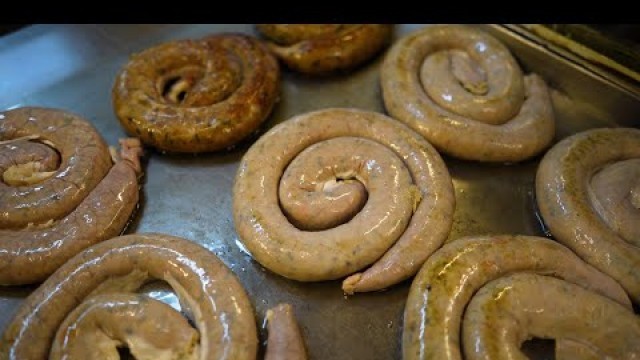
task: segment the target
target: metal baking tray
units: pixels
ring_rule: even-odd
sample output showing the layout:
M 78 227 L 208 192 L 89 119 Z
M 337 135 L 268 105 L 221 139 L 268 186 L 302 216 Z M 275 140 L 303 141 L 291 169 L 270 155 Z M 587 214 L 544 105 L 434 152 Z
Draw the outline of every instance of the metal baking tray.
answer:
M 252 299 L 256 312 L 256 323 L 261 326 L 266 310 L 280 302 L 287 302 L 293 305 L 304 335 L 310 357 L 316 359 L 401 359 L 402 314 L 410 282 L 405 282 L 385 291 L 344 297 L 340 281 L 304 283 L 287 280 L 264 269 L 240 248 L 232 219 L 232 185 L 240 159 L 255 138 L 229 151 L 216 154 L 173 156 L 147 151 L 140 210 L 127 232 L 161 232 L 187 238 L 203 245 L 221 258 L 237 275 Z M 111 89 L 116 74 L 130 54 L 168 40 L 200 37 L 212 33 L 233 31 L 257 35 L 252 25 L 33 25 L 0 38 L 0 109 L 29 105 L 68 109 L 91 120 L 108 142 L 113 145 L 125 134 L 116 119 L 111 104 Z M 640 126 L 640 96 L 572 62 L 507 26 L 482 26 L 508 45 L 526 71 L 535 71 L 542 75 L 552 87 L 552 98 L 557 117 L 557 140 L 587 128 L 609 126 Z M 540 157 L 516 165 L 486 164 L 457 160 L 444 156 L 454 182 L 457 205 L 450 241 L 466 235 L 510 233 L 546 235 L 536 215 L 533 195 L 535 171 Z M 262 131 L 297 114 L 327 107 L 352 107 L 384 112 L 379 85 L 379 69 L 383 55 L 351 74 L 319 79 L 309 78 L 284 71 L 280 101 Z M 0 288 L 0 332 L 4 329 L 22 301 L 35 286 Z M 534 359 L 551 358 L 550 342 L 538 341 L 524 346 Z M 157 285 L 147 289 L 153 295 L 175 303 L 175 298 Z M 396 38 L 425 24 L 396 25 Z M 261 340 L 265 340 L 265 331 L 261 328 Z

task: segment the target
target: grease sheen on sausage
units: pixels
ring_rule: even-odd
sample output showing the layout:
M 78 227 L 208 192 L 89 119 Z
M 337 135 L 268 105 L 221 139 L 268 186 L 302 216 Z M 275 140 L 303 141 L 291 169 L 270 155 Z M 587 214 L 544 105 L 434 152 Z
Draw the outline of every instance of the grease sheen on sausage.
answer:
M 221 150 L 232 146 L 256 131 L 270 114 L 279 94 L 279 69 L 277 61 L 257 39 L 243 34 L 223 33 L 196 40 L 178 40 L 157 45 L 133 55 L 117 76 L 112 90 L 113 106 L 120 123 L 128 133 L 139 137 L 146 144 L 163 151 L 195 153 Z
M 62 110 L 43 108 L 17 108 L 0 114 L 0 151 L 0 166 L 5 182 L 0 181 L 0 284 L 7 285 L 35 283 L 43 280 L 71 257 L 93 244 L 118 235 L 123 231 L 138 203 L 141 146 L 137 139 L 122 140 L 119 158 L 114 165 L 105 142 L 90 123 L 78 116 Z M 5 183 L 7 178 L 11 178 L 10 184 Z
M 193 242 L 173 236 L 158 234 L 137 234 L 117 237 L 94 246 L 79 254 L 63 265 L 26 299 L 5 331 L 0 342 L 0 359 L 43 359 L 47 357 L 58 329 L 65 319 L 76 307 L 98 295 L 134 292 L 147 282 L 154 280 L 166 280 L 193 315 L 195 325 L 200 335 L 197 359 L 255 359 L 257 348 L 257 336 L 253 308 L 244 290 L 232 272 L 213 254 Z M 137 319 L 136 322 L 154 321 L 154 317 Z
M 506 47 L 493 37 L 479 30 L 467 26 L 453 25 L 433 25 L 410 33 L 396 42 L 386 55 L 381 70 L 381 87 L 386 110 L 392 116 L 403 122 L 422 135 L 441 151 L 461 159 L 497 162 L 514 162 L 530 158 L 543 150 L 551 143 L 555 131 L 553 110 L 548 90 L 544 80 L 535 74 L 524 77 L 519 66 Z
M 405 309 L 402 347 L 404 359 L 461 359 L 460 334 L 463 311 L 476 291 L 490 281 L 514 272 L 527 272 L 554 276 L 610 298 L 631 310 L 630 301 L 622 288 L 617 282 L 581 260 L 569 249 L 551 240 L 530 236 L 503 236 L 483 236 L 463 238 L 447 244 L 429 258 L 416 276 L 412 284 Z
M 598 358 L 621 359 L 634 359 L 640 357 L 640 319 L 629 309 L 606 297 L 587 290 L 580 286 L 556 278 L 526 273 L 517 273 L 491 281 L 480 289 L 473 297 L 466 309 L 463 322 L 463 341 L 466 360 L 529 359 L 519 350 L 522 343 L 531 337 L 573 341 L 585 347 Z M 556 353 L 556 359 L 562 359 L 561 354 Z M 577 359 L 575 355 L 564 359 Z
M 62 156 L 58 172 L 44 183 L 23 187 L 15 187 L 0 183 L 2 200 L 0 204 L 0 228 L 13 229 L 23 227 L 31 223 L 44 223 L 51 219 L 61 218 L 72 211 L 106 175 L 112 165 L 107 145 L 97 131 L 90 123 L 76 115 L 59 109 L 24 107 L 0 113 L 0 141 L 7 141 L 34 135 L 42 141 L 54 144 L 57 152 Z M 19 148 L 20 143 L 13 143 L 11 147 Z
M 256 27 L 261 33 L 272 41 L 268 45 L 272 52 L 290 68 L 302 73 L 316 75 L 327 74 L 354 69 L 373 57 L 390 43 L 392 26 L 383 24 L 260 24 Z
M 301 281 L 315 281 L 341 278 L 375 262 L 373 266 L 363 273 L 353 275 L 343 282 L 343 289 L 348 293 L 383 289 L 414 275 L 426 258 L 444 242 L 450 230 L 455 201 L 451 180 L 442 159 L 429 143 L 403 125 L 383 115 L 367 111 L 335 108 L 302 114 L 276 126 L 258 140 L 243 157 L 234 184 L 234 220 L 240 239 L 259 263 L 282 276 Z M 279 194 L 293 194 L 299 202 L 312 208 L 322 197 L 325 209 L 330 209 L 344 197 L 352 197 L 347 202 L 358 206 L 362 205 L 362 188 L 357 182 L 367 188 L 368 196 L 362 209 L 350 219 L 350 214 L 338 214 L 337 226 L 318 231 L 306 231 L 294 226 L 280 207 Z M 369 147 L 387 147 L 378 153 L 389 154 L 388 160 L 369 156 Z M 281 178 L 294 186 L 290 191 L 282 190 Z M 294 158 L 307 155 L 309 160 L 298 162 Z M 287 180 L 289 172 L 299 175 Z
M 186 318 L 166 304 L 143 295 L 135 294 L 121 294 L 117 293 L 92 296 L 73 310 L 59 327 L 49 356 L 50 360 L 65 359 L 120 359 L 118 348 L 126 346 L 131 354 L 138 360 L 172 359 L 183 360 L 197 359 L 199 343 L 199 333 L 190 326 Z

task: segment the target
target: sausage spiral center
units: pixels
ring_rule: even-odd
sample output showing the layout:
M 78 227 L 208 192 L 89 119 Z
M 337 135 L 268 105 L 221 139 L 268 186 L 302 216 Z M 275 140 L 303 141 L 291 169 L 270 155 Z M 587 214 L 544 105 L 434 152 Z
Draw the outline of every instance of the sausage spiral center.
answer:
M 467 26 L 440 25 L 426 27 L 408 35 L 396 42 L 386 55 L 381 71 L 381 85 L 385 106 L 390 115 L 405 123 L 422 135 L 441 151 L 456 157 L 471 160 L 503 162 L 521 161 L 537 154 L 549 145 L 553 138 L 555 129 L 553 111 L 547 87 L 544 81 L 535 74 L 524 77 L 518 64 L 506 47 L 493 37 Z
M 370 140 L 348 137 L 340 137 L 321 142 L 308 147 L 295 157 L 286 169 L 280 181 L 279 193 L 280 203 L 289 220 L 297 227 L 304 230 L 325 230 L 348 222 L 362 210 L 361 218 L 379 217 L 383 214 L 397 214 L 397 218 L 393 218 L 392 223 L 400 222 L 404 227 L 409 221 L 419 190 L 412 191 L 412 183 L 411 176 L 402 162 L 392 151 L 381 145 Z
M 120 234 L 127 224 L 138 202 L 138 175 L 141 171 L 138 158 L 141 154 L 141 146 L 137 139 L 122 140 L 119 158 L 114 164 L 107 145 L 90 123 L 76 115 L 61 110 L 42 108 L 18 108 L 0 114 L 0 170 L 2 177 L 0 184 L 0 284 L 5 285 L 35 283 L 43 280 L 67 260 L 82 250 L 96 243 Z
M 604 167 L 594 174 L 588 188 L 589 198 L 593 207 L 610 228 L 628 242 L 638 247 L 640 246 L 640 158 L 614 162 Z
M 429 143 L 404 126 L 380 114 L 352 109 L 327 109 L 301 115 L 276 126 L 257 141 L 243 157 L 234 184 L 234 222 L 241 240 L 259 263 L 282 276 L 301 281 L 317 281 L 341 278 L 374 263 L 372 267 L 362 273 L 353 275 L 344 281 L 343 290 L 348 293 L 384 289 L 413 275 L 428 256 L 443 243 L 450 231 L 455 200 L 451 180 L 442 159 Z
M 62 162 L 58 167 L 57 175 L 47 181 L 52 184 L 43 188 L 36 183 L 24 188 L 4 183 L 0 185 L 2 200 L 0 204 L 0 228 L 20 228 L 32 223 L 37 224 L 46 222 L 51 219 L 59 219 L 73 210 L 81 198 L 85 198 L 107 173 L 112 164 L 107 145 L 91 124 L 77 116 L 59 110 L 36 108 L 20 108 L 1 113 L 0 124 L 0 140 L 4 142 L 3 149 L 3 177 L 12 177 L 6 172 L 14 168 L 11 164 L 18 166 L 29 161 L 40 162 L 46 158 L 55 158 L 51 151 L 62 154 Z M 40 144 L 20 139 L 29 136 L 39 139 Z M 28 159 L 29 152 L 35 150 L 34 159 Z M 54 160 L 49 160 L 49 171 L 56 170 L 51 166 Z M 55 150 L 51 149 L 47 144 L 54 144 Z M 57 201 L 51 201 L 54 196 Z M 94 171 L 87 171 L 90 167 Z

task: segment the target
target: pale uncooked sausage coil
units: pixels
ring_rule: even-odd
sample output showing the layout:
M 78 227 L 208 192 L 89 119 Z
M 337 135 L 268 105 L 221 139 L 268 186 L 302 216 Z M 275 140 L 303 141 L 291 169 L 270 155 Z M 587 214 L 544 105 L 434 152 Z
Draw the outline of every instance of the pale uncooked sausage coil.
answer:
M 455 201 L 452 183 L 446 166 L 434 148 L 420 136 L 396 121 L 378 113 L 353 109 L 333 108 L 302 114 L 274 127 L 257 141 L 243 157 L 236 176 L 233 191 L 234 220 L 240 239 L 259 263 L 277 274 L 300 281 L 317 281 L 342 278 L 373 264 L 368 270 L 348 277 L 343 284 L 344 291 L 349 293 L 384 289 L 414 275 L 426 258 L 444 242 L 450 232 Z
M 390 115 L 405 123 L 423 136 L 442 152 L 462 159 L 497 162 L 516 162 L 532 157 L 544 150 L 552 141 L 555 130 L 553 110 L 548 89 L 543 79 L 534 74 L 523 77 L 521 69 L 506 47 L 490 35 L 468 26 L 452 25 L 433 25 L 413 32 L 398 40 L 386 54 L 381 71 L 381 85 L 385 107 Z
M 628 128 L 603 128 L 584 131 L 562 140 L 546 153 L 539 166 L 536 177 L 536 196 L 538 207 L 546 225 L 557 240 L 570 248 L 586 261 L 618 281 L 630 295 L 635 303 L 640 303 L 640 130 Z
M 491 281 L 511 274 L 523 272 L 556 277 L 615 301 L 619 307 L 610 313 L 625 314 L 618 309 L 626 310 L 628 316 L 634 316 L 629 299 L 620 285 L 614 280 L 583 261 L 569 249 L 554 241 L 541 237 L 504 235 L 500 236 L 483 236 L 462 238 L 445 245 L 428 259 L 413 281 L 405 308 L 403 330 L 403 359 L 462 359 L 461 344 L 475 343 L 476 338 L 460 338 L 464 313 L 475 292 Z M 575 341 L 569 331 L 563 331 L 557 339 L 557 352 L 574 356 L 584 349 L 584 345 Z M 554 297 L 558 293 L 551 288 L 548 293 L 536 293 L 532 289 L 528 294 L 533 297 Z M 563 311 L 561 306 L 544 309 L 551 315 L 535 319 L 555 318 L 553 311 Z M 492 359 L 500 359 L 498 349 L 490 348 L 487 356 Z M 526 336 L 527 328 L 519 326 L 517 336 Z M 638 330 L 630 321 L 630 332 Z M 578 297 L 574 301 L 583 301 Z

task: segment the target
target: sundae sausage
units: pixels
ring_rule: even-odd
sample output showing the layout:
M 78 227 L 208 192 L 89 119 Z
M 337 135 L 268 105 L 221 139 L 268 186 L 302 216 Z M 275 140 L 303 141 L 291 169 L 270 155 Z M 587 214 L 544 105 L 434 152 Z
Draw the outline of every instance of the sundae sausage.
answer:
M 127 132 L 138 137 L 146 144 L 162 151 L 195 153 L 221 150 L 232 146 L 258 129 L 271 112 L 279 93 L 279 68 L 276 58 L 256 39 L 245 35 L 228 33 L 210 36 L 199 40 L 182 40 L 161 44 L 133 55 L 118 75 L 112 90 L 114 110 L 121 124 Z
M 257 261 L 267 268 L 283 276 L 300 281 L 317 281 L 342 278 L 375 263 L 363 273 L 354 274 L 344 281 L 343 290 L 347 293 L 384 289 L 414 275 L 429 255 L 440 247 L 449 234 L 455 202 L 452 183 L 446 167 L 436 150 L 421 137 L 403 125 L 381 114 L 361 110 L 333 108 L 300 115 L 274 127 L 257 141 L 243 157 L 235 180 L 233 192 L 234 222 L 241 240 Z
M 541 338 L 568 339 L 578 342 L 595 352 L 599 358 L 624 359 L 631 359 L 640 357 L 640 321 L 633 311 L 608 298 L 585 289 L 572 283 L 551 277 L 524 273 L 509 275 L 490 282 L 476 293 L 465 311 L 463 322 L 463 341 L 466 360 L 493 359 L 527 359 L 520 349 L 523 342 L 533 337 Z
M 555 238 L 570 248 L 586 261 L 618 281 L 623 286 L 635 303 L 640 303 L 640 227 L 640 129 L 617 128 L 588 130 L 564 139 L 546 153 L 539 166 L 536 177 L 536 198 L 541 215 Z
M 617 282 L 581 260 L 569 249 L 553 241 L 544 238 L 528 236 L 487 236 L 463 238 L 445 245 L 428 259 L 413 281 L 405 308 L 403 338 L 403 359 L 461 359 L 460 336 L 463 311 L 476 291 L 490 281 L 516 272 L 526 272 L 557 277 L 614 300 L 631 311 L 631 304 L 623 289 Z
M 534 74 L 523 77 L 519 66 L 506 47 L 494 38 L 483 32 L 466 26 L 448 25 L 427 26 L 404 37 L 394 44 L 386 55 L 381 71 L 381 85 L 384 102 L 388 113 L 421 134 L 439 150 L 455 157 L 470 160 L 498 162 L 514 162 L 530 158 L 545 149 L 551 142 L 554 136 L 554 116 L 548 89 L 543 79 Z
M 371 58 L 387 46 L 391 40 L 392 26 L 381 24 L 260 24 L 256 27 L 262 34 L 272 41 L 268 45 L 272 52 L 290 68 L 299 72 L 314 75 L 319 75 L 342 71 L 350 70 L 362 64 Z
M 0 151 L 0 168 L 3 172 L 3 179 L 0 183 L 0 279 L 1 285 L 10 285 L 35 283 L 43 280 L 71 257 L 89 246 L 118 235 L 123 231 L 138 202 L 141 145 L 137 139 L 122 140 L 120 155 L 113 165 L 108 148 L 96 130 L 86 121 L 75 115 L 60 110 L 39 108 L 20 108 L 0 114 Z
M 253 308 L 244 290 L 234 275 L 215 255 L 193 242 L 172 236 L 157 234 L 137 234 L 117 237 L 94 246 L 79 254 L 63 265 L 26 299 L 3 335 L 0 345 L 0 359 L 47 359 L 53 346 L 53 353 L 63 358 L 65 354 L 82 354 L 79 358 L 90 359 L 98 351 L 101 355 L 117 353 L 117 346 L 126 344 L 138 359 L 154 359 L 170 351 L 169 346 L 180 347 L 192 352 L 185 359 L 255 359 L 258 343 Z M 184 308 L 189 309 L 198 335 L 183 321 L 172 319 L 179 315 L 165 315 L 165 311 L 174 311 L 151 300 L 143 300 L 131 294 L 153 279 L 167 282 L 177 294 Z M 90 339 L 83 341 L 73 338 L 77 335 L 73 326 L 88 327 Z M 143 316 L 127 320 L 134 312 Z M 164 321 L 171 323 L 171 328 L 163 328 Z M 68 329 L 60 328 L 63 324 L 72 325 Z M 94 340 L 93 346 L 82 345 Z M 163 341 L 169 335 L 172 341 Z

